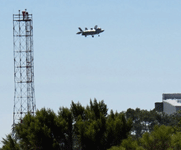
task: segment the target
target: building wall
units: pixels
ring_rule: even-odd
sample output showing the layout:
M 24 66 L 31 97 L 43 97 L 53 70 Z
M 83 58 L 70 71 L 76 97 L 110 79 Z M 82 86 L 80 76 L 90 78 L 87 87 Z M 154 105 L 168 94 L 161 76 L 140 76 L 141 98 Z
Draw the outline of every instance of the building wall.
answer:
M 181 110 L 181 106 L 176 106 L 176 111 L 177 111 Z
M 167 114 L 169 115 L 176 112 L 176 107 L 164 101 L 163 102 L 163 111 Z
M 159 112 L 163 112 L 163 102 L 156 102 L 155 105 L 155 110 Z

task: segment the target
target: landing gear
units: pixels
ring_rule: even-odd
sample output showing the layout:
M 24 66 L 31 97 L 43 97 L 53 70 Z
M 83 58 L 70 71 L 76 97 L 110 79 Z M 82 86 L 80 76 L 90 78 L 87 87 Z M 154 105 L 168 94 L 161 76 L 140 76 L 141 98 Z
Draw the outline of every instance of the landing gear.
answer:
M 92 37 L 94 37 L 93 35 Z
M 97 36 L 100 37 L 100 35 Z

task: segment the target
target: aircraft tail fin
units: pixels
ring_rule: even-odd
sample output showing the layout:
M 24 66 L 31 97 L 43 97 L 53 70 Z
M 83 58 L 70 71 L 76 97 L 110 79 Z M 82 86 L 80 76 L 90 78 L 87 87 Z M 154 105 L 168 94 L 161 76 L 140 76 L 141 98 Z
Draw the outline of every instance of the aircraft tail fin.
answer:
M 94 28 L 96 30 L 98 26 L 96 24 Z

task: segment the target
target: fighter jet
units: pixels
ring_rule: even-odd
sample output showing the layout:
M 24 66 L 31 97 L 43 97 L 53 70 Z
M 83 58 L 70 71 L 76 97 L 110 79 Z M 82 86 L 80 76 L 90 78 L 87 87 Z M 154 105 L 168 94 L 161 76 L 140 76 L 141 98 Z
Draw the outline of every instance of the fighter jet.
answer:
M 81 34 L 86 37 L 88 35 L 92 35 L 93 38 L 95 34 L 99 34 L 97 35 L 100 36 L 99 33 L 104 32 L 104 30 L 100 28 L 97 27 L 97 24 L 94 28 L 95 29 L 91 28 L 89 31 L 86 27 L 84 32 L 79 26 L 79 28 L 80 32 L 77 32 L 77 34 Z

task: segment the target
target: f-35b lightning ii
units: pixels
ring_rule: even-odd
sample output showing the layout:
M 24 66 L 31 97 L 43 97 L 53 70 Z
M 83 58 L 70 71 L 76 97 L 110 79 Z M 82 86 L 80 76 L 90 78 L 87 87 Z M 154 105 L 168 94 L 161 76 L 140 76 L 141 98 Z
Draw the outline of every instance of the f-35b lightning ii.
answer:
M 100 28 L 97 27 L 97 25 L 93 28 L 95 29 L 91 28 L 89 31 L 86 27 L 84 32 L 79 26 L 79 28 L 80 32 L 77 32 L 77 34 L 81 34 L 86 37 L 88 35 L 92 35 L 93 38 L 94 36 L 94 35 L 98 34 L 98 36 L 100 36 L 99 33 L 104 32 L 104 30 Z

